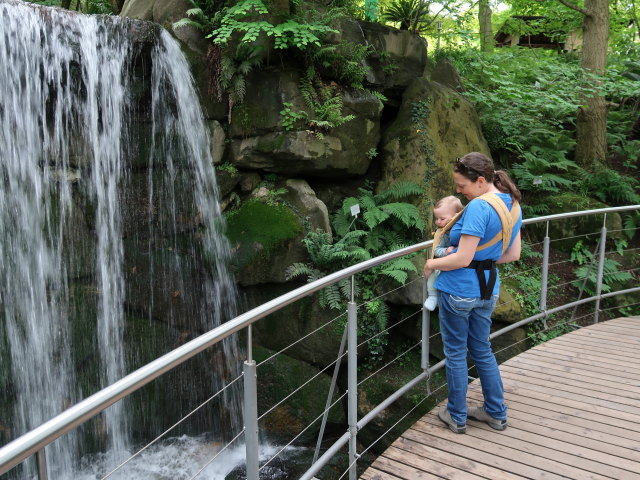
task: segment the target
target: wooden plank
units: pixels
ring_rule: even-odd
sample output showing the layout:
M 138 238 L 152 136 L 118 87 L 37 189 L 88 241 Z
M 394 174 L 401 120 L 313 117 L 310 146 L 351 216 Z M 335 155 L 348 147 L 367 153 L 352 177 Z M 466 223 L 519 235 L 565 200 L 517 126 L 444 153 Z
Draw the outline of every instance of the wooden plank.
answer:
M 623 478 L 636 471 L 638 467 L 637 461 L 629 461 L 612 454 L 601 451 L 598 442 L 590 439 L 582 445 L 576 443 L 572 435 L 566 435 L 560 441 L 558 433 L 550 429 L 541 429 L 536 424 L 527 428 L 526 422 L 511 419 L 509 427 L 501 433 L 501 437 L 511 437 L 513 442 L 526 442 L 546 448 L 551 452 L 549 458 L 554 458 L 559 461 L 603 475 L 618 478 Z M 481 422 L 470 420 L 467 425 L 494 433 L 489 426 Z M 504 442 L 511 443 L 508 439 Z
M 631 408 L 610 402 L 601 402 L 585 397 L 534 385 L 518 381 L 510 380 L 505 388 L 517 390 L 522 395 L 526 395 L 544 402 L 556 403 L 561 402 L 568 407 L 573 408 L 575 411 L 587 413 L 590 415 L 597 414 L 608 418 L 602 423 L 606 423 L 640 432 L 640 423 L 636 423 L 639 417 L 635 414 L 625 410 Z
M 630 371 L 619 372 L 614 369 L 605 367 L 595 364 L 590 364 L 583 359 L 541 350 L 535 350 L 527 355 L 550 363 L 559 363 L 563 365 L 573 366 L 578 369 L 588 369 L 595 372 L 613 375 L 619 378 L 629 378 L 629 383 L 636 384 L 640 381 L 640 372 L 634 373 Z
M 505 398 L 509 411 L 509 426 L 505 431 L 497 432 L 481 422 L 468 420 L 466 435 L 455 435 L 438 418 L 435 410 L 427 414 L 402 435 L 361 477 L 366 480 L 402 480 L 429 478 L 506 480 L 571 478 L 577 480 L 592 479 L 640 480 L 640 317 L 633 319 L 618 318 L 574 331 L 535 347 L 503 363 L 500 367 L 505 387 Z M 481 404 L 483 400 L 480 384 L 476 379 L 468 388 L 468 405 Z
M 504 363 L 500 367 L 501 371 L 510 371 L 527 378 L 533 377 L 553 381 L 560 379 L 564 384 L 577 387 L 585 387 L 591 390 L 605 393 L 616 392 L 616 396 L 635 402 L 636 406 L 640 401 L 640 387 L 634 387 L 628 386 L 621 390 L 616 382 L 608 382 L 604 380 L 583 377 L 582 381 L 569 376 L 559 375 L 554 371 L 533 365 L 521 364 L 515 365 Z
M 359 477 L 363 480 L 402 480 L 401 477 L 397 477 L 388 473 L 378 470 L 372 467 L 370 467 Z
M 559 480 L 565 478 L 552 470 L 553 466 L 548 466 L 532 455 L 517 450 L 470 437 L 465 434 L 460 435 L 450 432 L 442 423 L 437 426 L 418 420 L 415 425 L 404 433 L 403 437 L 428 444 L 437 448 L 445 449 L 462 457 L 518 475 L 543 480 Z
M 437 462 L 455 467 L 457 469 L 474 474 L 483 478 L 493 479 L 498 477 L 504 480 L 516 480 L 524 477 L 500 470 L 488 465 L 473 461 L 452 453 L 438 449 L 424 443 L 414 441 L 405 437 L 401 437 L 391 446 L 404 451 L 410 452 L 424 459 L 428 459 L 433 462 Z
M 591 422 L 583 418 L 561 415 L 551 411 L 529 406 L 511 399 L 507 402 L 509 419 L 520 421 L 519 427 L 533 432 L 544 431 L 555 432 L 556 438 L 566 439 L 571 442 L 580 445 L 587 446 L 597 441 L 598 447 L 601 451 L 637 462 L 640 457 L 640 443 L 635 439 L 629 439 L 595 430 L 590 428 Z M 481 403 L 483 399 L 482 394 L 471 390 L 469 398 Z
M 558 337 L 557 341 L 554 341 L 554 348 L 558 349 L 560 346 L 562 351 L 578 352 L 584 354 L 586 354 L 595 359 L 605 361 L 611 364 L 618 364 L 627 365 L 631 364 L 635 365 L 640 364 L 640 359 L 637 360 L 629 357 L 629 352 L 622 352 L 603 347 L 591 347 L 579 342 L 579 338 L 570 338 Z
M 618 335 L 614 333 L 612 334 L 603 330 L 589 330 L 588 328 L 584 328 L 578 331 L 583 338 L 590 338 L 601 342 L 615 345 L 626 348 L 632 348 L 637 347 L 638 343 L 636 339 Z
M 637 350 L 637 346 L 622 344 L 613 340 L 596 338 L 592 336 L 579 336 L 568 334 L 559 338 L 566 337 L 566 341 L 572 341 L 591 348 L 597 348 L 608 349 L 613 352 L 624 353 L 631 355 Z
M 405 449 L 400 449 L 394 446 L 392 446 L 383 453 L 385 457 L 402 463 L 421 471 L 428 472 L 445 479 L 458 480 L 479 480 L 486 478 L 469 472 L 463 469 L 453 467 L 447 464 L 435 461 L 428 457 L 423 457 Z
M 505 431 L 497 432 L 481 422 L 469 421 L 467 425 L 467 435 L 486 439 L 498 444 L 529 452 L 548 461 L 553 461 L 564 466 L 562 472 L 570 474 L 573 469 L 580 470 L 580 478 L 605 478 L 610 477 L 622 479 L 628 475 L 628 471 L 590 460 L 585 449 L 580 450 L 580 447 L 564 445 L 564 448 L 556 448 L 560 442 L 553 443 L 553 439 L 534 435 L 520 429 L 516 426 L 510 425 Z M 421 419 L 435 424 L 439 419 L 434 415 L 428 415 Z
M 592 388 L 590 384 L 584 383 L 581 385 L 571 385 L 571 380 L 561 377 L 536 375 L 532 373 L 527 374 L 527 372 L 520 369 L 513 369 L 509 366 L 504 366 L 500 369 L 503 374 L 503 378 L 511 378 L 515 380 L 521 379 L 525 379 L 528 384 L 560 389 L 561 387 L 563 391 L 575 394 L 579 396 L 587 396 L 594 399 L 599 399 L 624 405 L 634 408 L 640 416 L 639 397 L 634 398 L 628 398 L 610 392 L 612 390 L 599 390 L 596 388 Z
M 621 422 L 623 426 L 613 425 L 609 423 L 610 417 L 605 416 L 590 412 L 587 419 L 584 415 L 579 417 L 577 409 L 569 407 L 563 402 L 542 401 L 538 398 L 533 398 L 529 394 L 516 391 L 505 390 L 506 405 L 510 405 L 517 403 L 527 408 L 527 411 L 537 411 L 536 409 L 544 410 L 541 414 L 552 420 L 560 421 L 585 428 L 589 428 L 595 431 L 616 436 L 637 442 L 638 440 L 638 432 L 626 428 L 626 423 Z
M 624 376 L 617 376 L 614 372 L 608 373 L 595 372 L 588 368 L 564 362 L 554 362 L 550 364 L 548 361 L 530 355 L 525 357 L 520 356 L 514 357 L 509 360 L 509 365 L 532 365 L 553 371 L 563 372 L 574 378 L 581 378 L 585 377 L 590 379 L 595 379 L 616 382 L 622 388 L 632 387 L 636 388 L 640 387 L 640 381 L 630 381 Z
M 388 458 L 383 454 L 382 456 L 378 457 L 374 463 L 376 469 L 389 474 L 397 476 L 403 479 L 428 480 L 439 480 L 442 478 L 427 472 L 421 471 L 415 468 Z
M 565 477 L 595 480 L 603 480 L 609 477 L 574 466 L 567 463 L 568 455 L 526 442 L 519 441 L 506 437 L 495 431 L 488 432 L 480 428 L 473 428 L 468 424 L 467 432 L 464 436 L 472 442 L 478 442 L 482 441 L 489 446 L 486 452 L 502 447 L 511 451 L 514 458 L 542 470 L 546 470 Z M 430 425 L 434 428 L 445 429 L 444 425 L 434 414 L 427 414 L 414 426 L 421 429 L 425 425 Z

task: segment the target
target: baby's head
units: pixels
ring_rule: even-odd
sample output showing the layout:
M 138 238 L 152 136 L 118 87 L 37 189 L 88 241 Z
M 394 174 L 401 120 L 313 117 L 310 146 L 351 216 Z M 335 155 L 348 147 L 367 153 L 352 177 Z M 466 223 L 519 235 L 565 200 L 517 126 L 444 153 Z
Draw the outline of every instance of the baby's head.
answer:
M 435 219 L 436 226 L 440 228 L 444 227 L 456 213 L 460 212 L 463 208 L 461 201 L 456 196 L 448 196 L 439 200 L 436 204 L 433 211 Z

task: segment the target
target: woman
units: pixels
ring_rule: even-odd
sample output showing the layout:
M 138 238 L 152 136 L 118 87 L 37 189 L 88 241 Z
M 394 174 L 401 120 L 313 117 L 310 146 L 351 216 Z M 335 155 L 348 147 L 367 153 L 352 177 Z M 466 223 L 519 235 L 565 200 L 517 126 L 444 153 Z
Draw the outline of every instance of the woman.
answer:
M 440 408 L 438 416 L 454 433 L 466 433 L 466 418 L 483 421 L 496 430 L 504 430 L 507 425 L 507 414 L 501 377 L 489 339 L 492 313 L 498 297 L 500 284 L 494 264 L 519 260 L 521 248 L 520 226 L 522 221 L 521 214 L 516 217 L 508 247 L 503 248 L 502 239 L 490 246 L 492 239 L 502 231 L 502 223 L 499 214 L 488 202 L 478 197 L 487 194 L 495 194 L 510 211 L 521 198 L 521 194 L 506 172 L 494 169 L 493 162 L 482 153 L 472 152 L 458 159 L 455 164 L 453 176 L 457 191 L 470 200 L 461 217 L 450 230 L 450 242 L 457 247 L 451 254 L 444 257 L 429 259 L 424 268 L 426 278 L 436 269 L 441 271 L 435 285 L 439 293 L 438 299 L 441 331 L 446 359 L 445 363 L 448 386 L 448 405 Z M 485 404 L 467 410 L 466 401 L 468 373 L 467 362 L 467 349 L 475 364 L 480 378 Z M 513 212 L 520 211 L 517 205 Z

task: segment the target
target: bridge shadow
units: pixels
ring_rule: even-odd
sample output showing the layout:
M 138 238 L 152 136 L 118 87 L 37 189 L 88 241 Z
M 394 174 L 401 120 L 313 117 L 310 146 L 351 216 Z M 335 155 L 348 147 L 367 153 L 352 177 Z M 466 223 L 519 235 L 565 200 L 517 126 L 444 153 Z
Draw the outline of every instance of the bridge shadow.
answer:
M 509 410 L 509 427 L 503 432 L 496 432 L 483 423 L 468 421 L 466 435 L 453 434 L 437 417 L 437 406 L 398 438 L 359 478 L 369 480 L 428 479 L 562 479 L 640 479 L 640 317 L 614 319 L 577 330 L 539 345 L 501 364 L 506 400 Z M 481 404 L 482 398 L 479 381 L 475 380 L 469 385 L 468 404 Z

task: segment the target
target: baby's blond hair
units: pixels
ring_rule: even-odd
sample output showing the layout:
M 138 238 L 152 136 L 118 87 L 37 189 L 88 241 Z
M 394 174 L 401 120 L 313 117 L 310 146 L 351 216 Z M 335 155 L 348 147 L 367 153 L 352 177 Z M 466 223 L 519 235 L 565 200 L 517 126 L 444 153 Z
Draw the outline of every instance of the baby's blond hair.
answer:
M 442 198 L 435 204 L 434 209 L 439 208 L 445 206 L 453 208 L 455 211 L 457 213 L 463 210 L 463 207 L 460 199 L 452 195 L 448 196 Z

